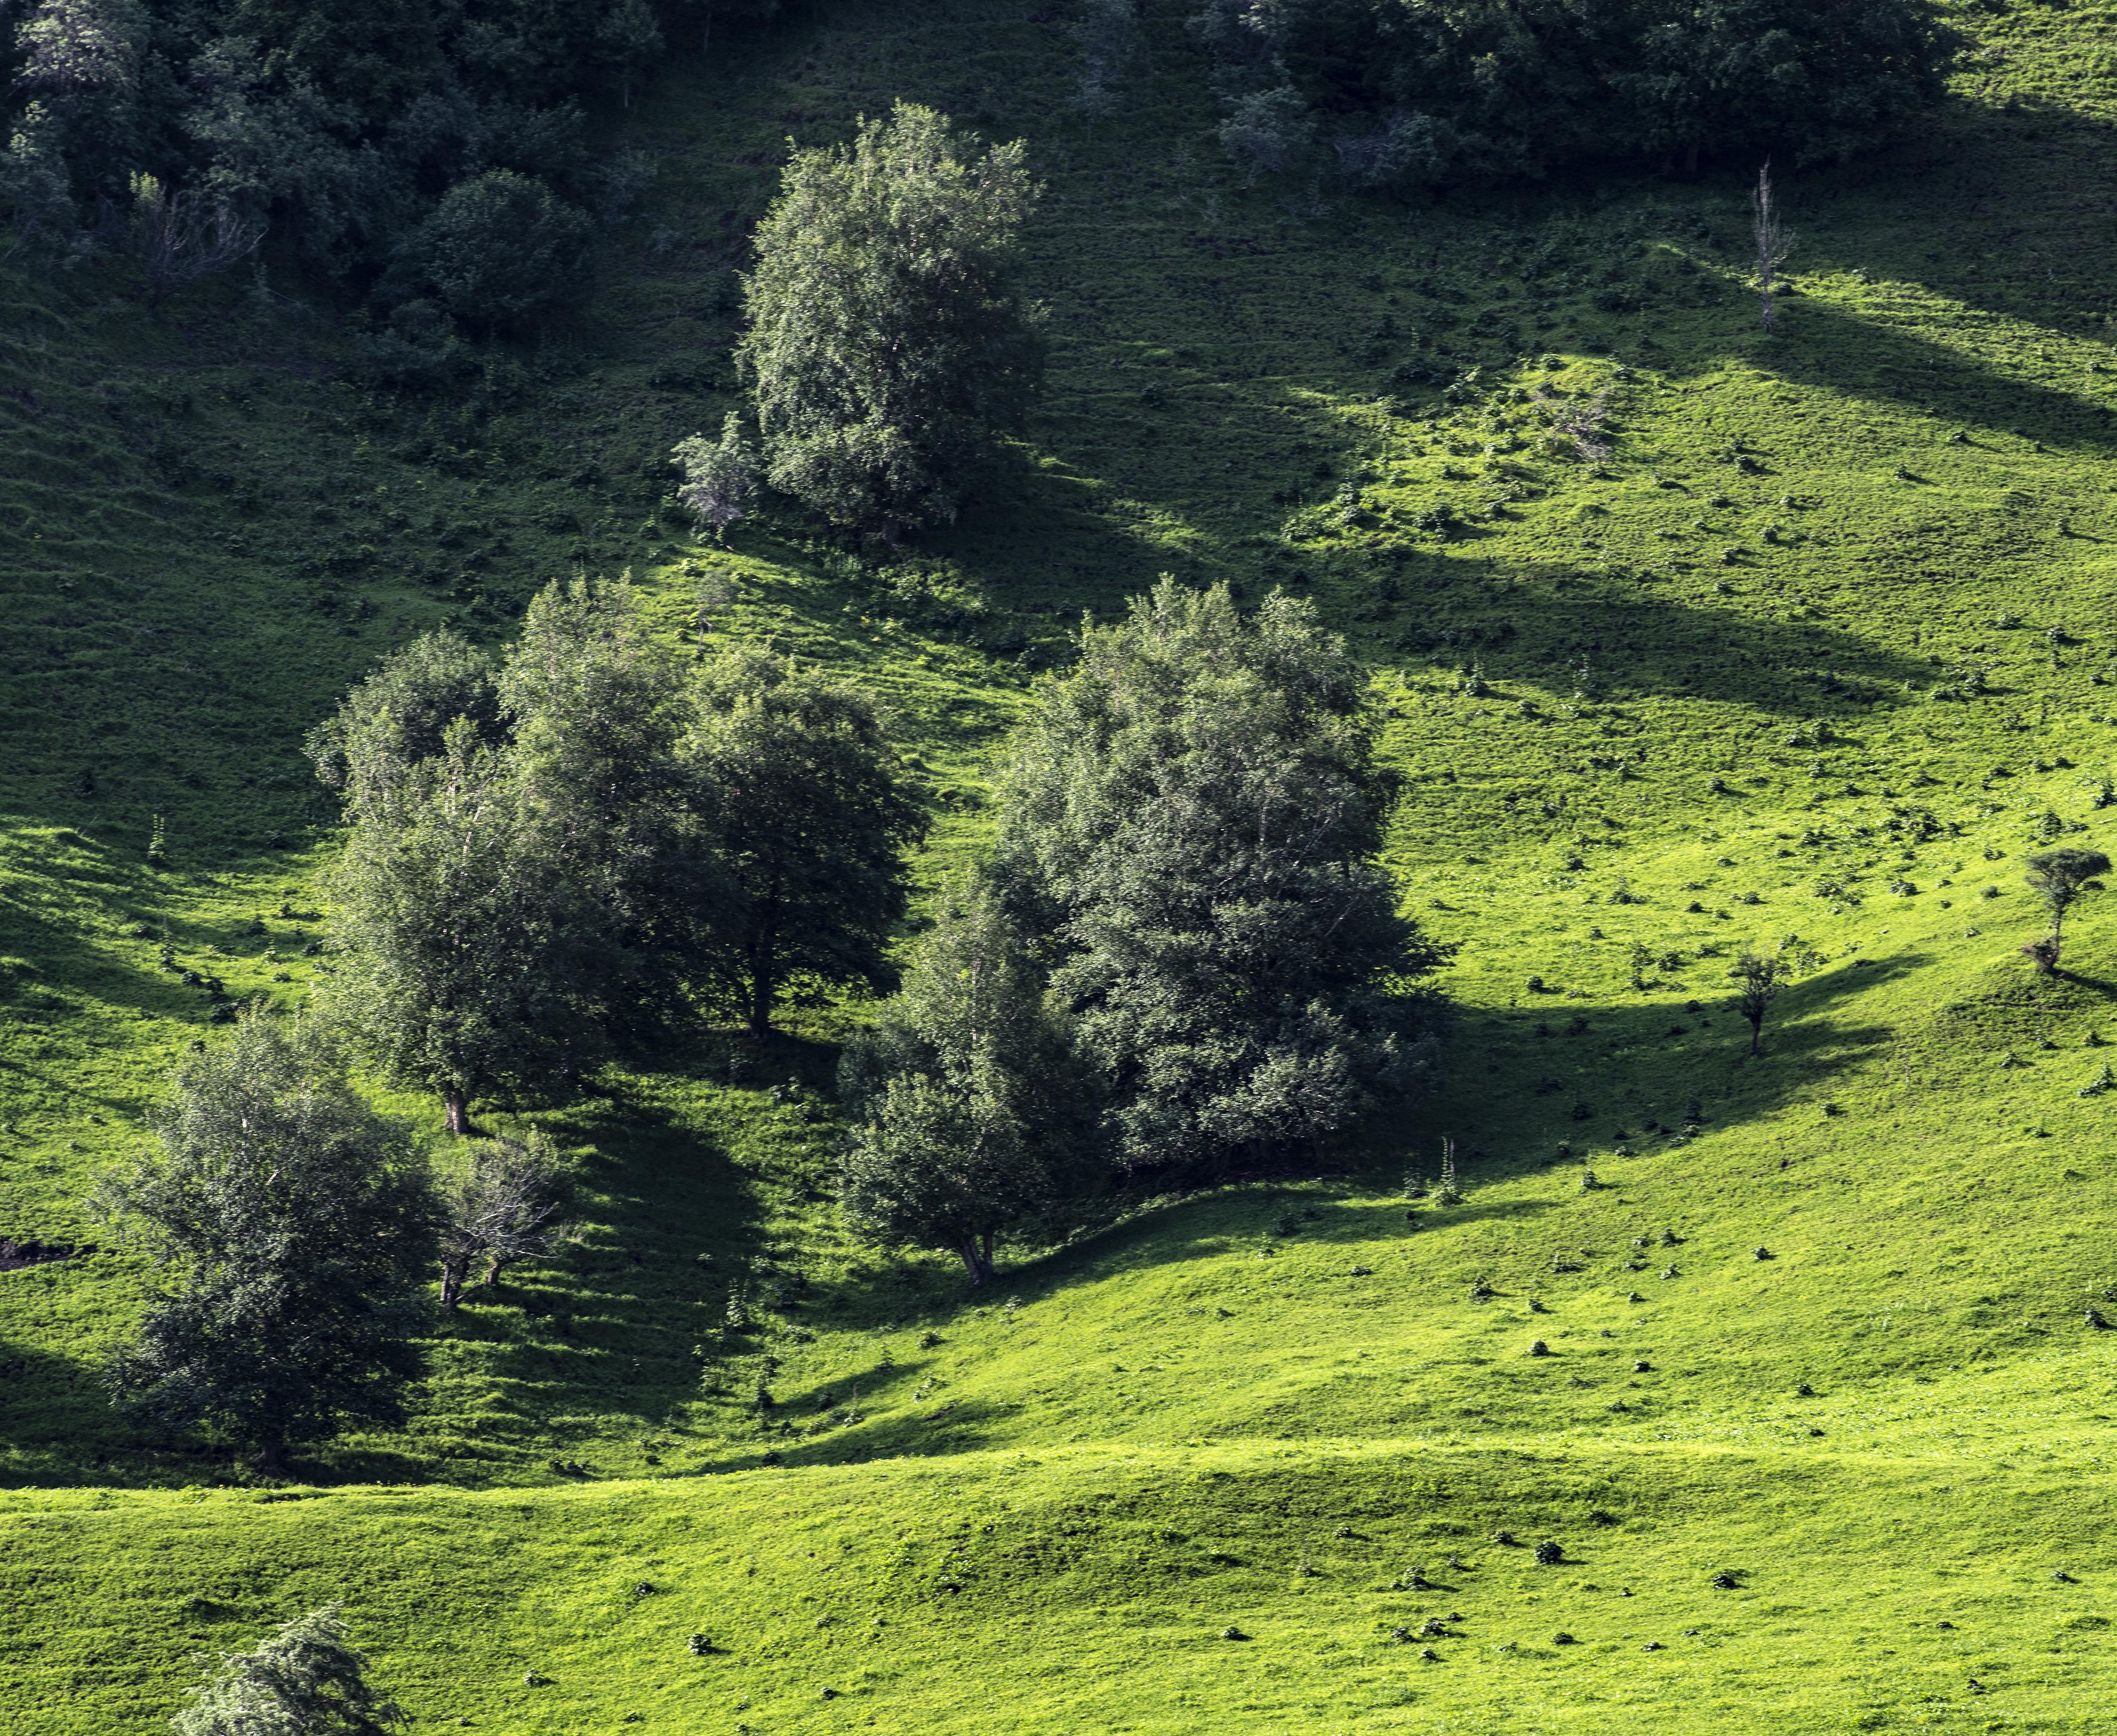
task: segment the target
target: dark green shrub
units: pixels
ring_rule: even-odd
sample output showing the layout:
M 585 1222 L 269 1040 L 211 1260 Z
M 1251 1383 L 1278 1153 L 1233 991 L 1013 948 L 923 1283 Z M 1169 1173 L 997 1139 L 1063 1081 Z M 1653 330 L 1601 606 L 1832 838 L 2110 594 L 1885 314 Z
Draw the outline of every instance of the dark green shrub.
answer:
M 430 293 L 455 317 L 476 330 L 517 330 L 578 300 L 588 289 L 592 224 L 588 217 L 536 177 L 497 169 L 454 185 L 399 248 L 391 279 L 409 296 Z

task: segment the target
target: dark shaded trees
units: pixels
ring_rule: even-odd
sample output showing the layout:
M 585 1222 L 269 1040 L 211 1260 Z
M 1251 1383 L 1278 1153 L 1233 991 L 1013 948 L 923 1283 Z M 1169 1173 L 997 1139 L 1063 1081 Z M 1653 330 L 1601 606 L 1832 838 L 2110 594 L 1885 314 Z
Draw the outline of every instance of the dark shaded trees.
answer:
M 1694 169 L 1702 155 L 1783 153 L 1796 164 L 1840 158 L 1872 145 L 1938 97 L 1958 39 L 1926 0 L 1719 0 L 1679 7 L 1653 0 L 1462 0 L 1447 6 L 1405 7 L 1396 0 L 1201 0 L 1192 26 L 1211 49 L 1229 119 L 1221 134 L 1230 151 L 1251 166 L 1331 173 L 1351 186 L 1401 189 L 1539 174 L 1587 162 L 1637 161 Z
M 1086 628 L 1076 668 L 1042 685 L 1005 777 L 994 875 L 1022 931 L 1040 936 L 1039 955 L 1109 1095 L 1109 1123 L 1119 1159 L 1128 1166 L 1211 1161 L 1292 1143 L 1310 1145 L 1351 1122 L 1377 1093 L 1404 1086 L 1424 1058 L 1403 1041 L 1400 989 L 1446 957 L 1404 916 L 1376 855 L 1393 785 L 1372 755 L 1373 727 L 1358 667 L 1306 604 L 1276 593 L 1246 619 L 1223 587 L 1194 593 L 1166 579 L 1116 626 Z
M 694 717 L 683 755 L 726 884 L 707 944 L 718 977 L 734 991 L 751 1032 L 766 1032 L 782 994 L 798 977 L 823 986 L 889 989 L 896 981 L 886 946 L 906 907 L 904 852 L 925 834 L 926 817 L 872 699 L 849 682 L 749 647 L 735 647 L 705 664 L 694 685 Z
M 1017 233 L 1037 200 L 1019 141 L 975 154 L 966 150 L 944 116 L 902 103 L 886 120 L 864 122 L 851 145 L 800 151 L 786 168 L 780 195 L 755 234 L 756 265 L 745 281 L 746 330 L 737 355 L 752 390 L 768 479 L 837 525 L 877 530 L 892 542 L 906 529 L 952 521 L 968 487 L 995 462 L 998 436 L 1017 427 L 1040 367 L 1040 349 L 1014 280 Z
M 350 1420 L 400 1420 L 400 1391 L 422 1368 L 414 1337 L 426 1310 L 422 1282 L 433 1254 L 434 1203 L 427 1170 L 401 1129 L 376 1116 L 352 1090 L 337 1054 L 316 1026 L 246 1013 L 224 1046 L 188 1058 L 176 1071 L 173 1100 L 155 1120 L 161 1152 L 104 1180 L 95 1202 L 101 1213 L 145 1230 L 159 1266 L 176 1279 L 150 1306 L 135 1342 L 112 1360 L 107 1376 L 114 1392 L 137 1417 L 168 1429 L 211 1427 L 251 1444 L 261 1470 L 280 1471 L 289 1445 L 327 1435 Z
M 527 611 L 522 635 L 498 668 L 459 639 L 429 635 L 383 664 L 308 741 L 320 776 L 341 792 L 351 835 L 332 872 L 331 967 L 318 992 L 360 1054 L 398 1083 L 440 1096 L 450 1132 L 466 1132 L 470 1101 L 497 1086 L 546 1083 L 578 1073 L 614 1035 L 635 1034 L 680 1014 L 690 981 L 704 967 L 706 929 L 725 916 L 717 856 L 676 744 L 685 721 L 680 677 L 627 585 L 579 581 L 547 587 Z

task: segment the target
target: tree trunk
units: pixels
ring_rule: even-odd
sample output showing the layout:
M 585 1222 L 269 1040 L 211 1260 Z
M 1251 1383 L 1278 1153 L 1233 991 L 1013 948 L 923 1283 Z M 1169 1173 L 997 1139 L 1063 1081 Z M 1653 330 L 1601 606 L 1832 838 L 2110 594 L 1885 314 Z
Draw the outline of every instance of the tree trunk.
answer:
M 453 1254 L 445 1257 L 442 1263 L 442 1276 L 440 1301 L 443 1310 L 452 1313 L 456 1310 L 460 1302 L 468 1264 L 467 1257 Z
M 445 1130 L 451 1135 L 464 1136 L 469 1132 L 467 1094 L 459 1090 L 452 1088 L 444 1092 Z
M 2050 942 L 2048 969 L 2055 975 L 2060 958 L 2064 912 L 2062 907 L 2055 907 L 2053 911 L 2053 927 Z
M 990 1275 L 991 1269 L 988 1237 L 986 1250 L 981 1251 L 978 1240 L 973 1237 L 966 1237 L 957 1246 L 957 1251 L 965 1265 L 970 1285 L 974 1287 L 982 1285 Z
M 768 1035 L 776 995 L 776 979 L 768 944 L 754 948 L 752 953 L 749 1004 L 747 1023 L 748 1034 L 756 1038 Z
M 286 1443 L 283 1438 L 271 1437 L 259 1442 L 255 1461 L 255 1468 L 261 1474 L 274 1475 L 284 1474 L 286 1468 Z
M 1752 1037 L 1749 1053 L 1753 1056 L 1760 1054 L 1761 1025 L 1763 1020 L 1760 1017 L 1750 1021 L 1752 1025 Z

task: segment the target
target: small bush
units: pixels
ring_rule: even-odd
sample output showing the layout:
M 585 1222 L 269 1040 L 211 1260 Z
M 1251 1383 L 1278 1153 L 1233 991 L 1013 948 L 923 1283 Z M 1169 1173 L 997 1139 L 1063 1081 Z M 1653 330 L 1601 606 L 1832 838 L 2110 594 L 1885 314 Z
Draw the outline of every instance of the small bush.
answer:
M 1534 1550 L 1534 1558 L 1539 1565 L 1552 1565 L 1563 1563 L 1566 1558 L 1563 1546 L 1557 1541 L 1547 1540 L 1538 1544 Z

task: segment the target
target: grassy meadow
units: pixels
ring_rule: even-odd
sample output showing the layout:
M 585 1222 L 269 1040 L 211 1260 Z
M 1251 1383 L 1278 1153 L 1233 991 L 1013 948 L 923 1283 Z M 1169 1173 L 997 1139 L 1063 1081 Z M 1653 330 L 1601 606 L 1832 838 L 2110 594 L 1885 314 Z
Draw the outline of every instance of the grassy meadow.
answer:
M 2117 834 L 2117 80 L 2105 7 L 1984 8 L 1948 102 L 1895 150 L 1844 167 L 1779 168 L 1794 282 L 1767 335 L 1746 278 L 1748 165 L 1391 204 L 1239 182 L 1220 161 L 1182 4 L 1147 0 L 1148 48 L 1106 120 L 1075 113 L 1066 13 L 975 0 L 814 0 L 772 33 L 672 67 L 620 121 L 657 167 L 643 210 L 602 231 L 601 289 L 578 326 L 439 397 L 391 398 L 348 379 L 340 326 L 275 278 L 196 290 L 151 320 L 116 266 L 0 265 L 0 1235 L 85 1251 L 0 1275 L 0 1722 L 60 1736 L 160 1729 L 198 1654 L 338 1597 L 417 1728 L 579 1736 L 608 1730 L 1576 1733 L 2101 1730 L 2117 1679 L 2117 1337 L 2084 1323 L 2117 1293 L 2117 892 L 2089 895 L 2068 924 L 2065 975 L 2040 978 L 2019 949 L 2045 930 L 2022 855 Z M 574 1102 L 494 1106 L 495 1125 L 533 1119 L 579 1157 L 588 1223 L 578 1244 L 478 1293 L 439 1336 L 409 1424 L 302 1453 L 290 1485 L 122 1422 L 96 1378 L 153 1275 L 81 1207 L 96 1174 L 141 1143 L 169 1064 L 240 995 L 298 1003 L 312 970 L 334 812 L 300 739 L 385 649 L 442 621 L 495 640 L 551 577 L 630 570 L 675 642 L 746 637 L 837 663 L 887 697 L 937 796 L 924 884 L 975 853 L 1005 730 L 1085 611 L 1108 615 L 1159 575 L 1308 593 L 1368 662 L 1405 792 L 1387 847 L 1409 909 L 1457 952 L 1437 1093 L 1372 1129 L 1332 1173 L 1151 1201 L 970 1293 L 943 1259 L 888 1259 L 849 1237 L 829 1201 L 835 1044 L 860 1007 L 807 1008 L 763 1051 L 724 1037 L 601 1076 Z M 735 273 L 784 155 L 906 96 L 1030 148 L 1047 196 L 1028 241 L 1051 373 L 1012 485 L 896 566 L 865 564 L 786 515 L 703 542 L 666 508 L 667 448 L 734 405 Z M 1736 954 L 1790 941 L 1819 960 L 1774 1005 L 1754 1059 L 1727 973 Z M 1408 1198 L 1453 1139 L 1468 1200 Z

